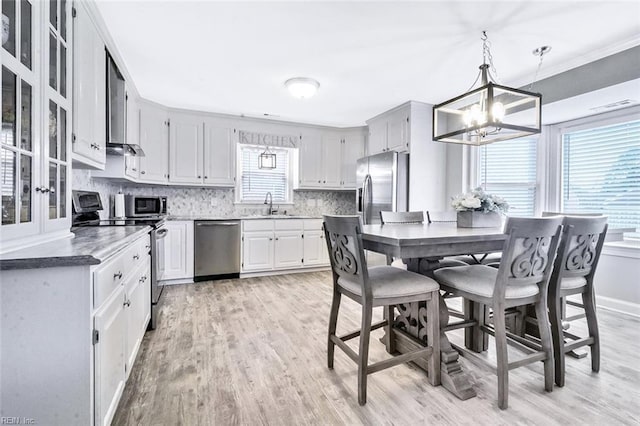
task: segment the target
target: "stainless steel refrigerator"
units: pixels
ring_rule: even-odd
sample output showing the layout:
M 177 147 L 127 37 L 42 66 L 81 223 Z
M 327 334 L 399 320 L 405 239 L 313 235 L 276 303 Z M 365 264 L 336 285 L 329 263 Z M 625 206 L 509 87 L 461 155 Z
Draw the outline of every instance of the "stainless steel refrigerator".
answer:
M 359 159 L 357 163 L 357 189 L 356 200 L 358 212 L 361 216 L 364 224 L 380 223 L 380 211 L 407 211 L 408 203 L 409 155 L 405 153 L 387 152 Z

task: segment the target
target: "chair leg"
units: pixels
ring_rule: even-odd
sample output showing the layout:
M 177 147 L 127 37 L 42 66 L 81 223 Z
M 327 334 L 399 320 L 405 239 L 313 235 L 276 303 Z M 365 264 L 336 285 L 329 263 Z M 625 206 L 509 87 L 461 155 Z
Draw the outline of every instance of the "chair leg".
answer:
M 556 385 L 561 387 L 564 386 L 565 376 L 565 364 L 564 341 L 564 333 L 562 325 L 562 321 L 563 303 L 561 298 L 555 298 L 554 300 L 550 300 L 549 307 L 549 314 L 553 347 L 554 355 L 554 371 Z M 540 315 L 536 313 L 538 324 L 538 329 L 540 329 Z
M 360 405 L 365 405 L 367 397 L 367 378 L 368 356 L 372 316 L 372 306 L 365 302 L 362 307 L 362 322 L 360 338 L 358 362 L 358 400 Z
M 332 302 L 330 314 L 328 334 L 328 348 L 327 352 L 328 358 L 328 368 L 333 370 L 335 344 L 331 341 L 331 336 L 335 335 L 336 331 L 337 322 L 338 314 L 341 298 L 341 293 L 334 289 Z
M 395 316 L 394 317 L 395 305 L 385 306 L 385 318 L 388 322 L 385 328 L 386 336 L 386 349 L 389 354 L 394 354 L 396 351 L 396 344 L 395 337 L 393 329 L 394 320 Z
M 596 313 L 595 304 L 595 296 L 592 289 L 582 293 L 583 303 L 586 315 L 588 329 L 590 337 L 593 337 L 594 343 L 590 345 L 592 369 L 593 372 L 599 372 L 600 364 L 600 356 L 599 333 Z
M 535 306 L 536 310 L 536 315 L 538 319 L 538 325 L 542 349 L 546 355 L 546 359 L 543 360 L 545 381 L 545 390 L 549 392 L 553 391 L 554 373 L 554 355 L 549 318 L 547 310 L 546 295 L 541 297 Z
M 507 343 L 506 332 L 505 311 L 504 307 L 500 307 L 494 306 L 493 316 L 496 350 L 497 366 L 498 388 L 498 405 L 500 409 L 506 409 L 508 406 L 508 366 Z
M 432 347 L 433 351 L 428 363 L 428 380 L 431 385 L 436 386 L 441 384 L 441 370 L 440 366 L 441 360 L 440 337 L 440 296 L 439 291 L 435 291 L 432 295 L 431 299 L 427 301 L 427 325 L 428 329 L 427 334 L 428 344 Z

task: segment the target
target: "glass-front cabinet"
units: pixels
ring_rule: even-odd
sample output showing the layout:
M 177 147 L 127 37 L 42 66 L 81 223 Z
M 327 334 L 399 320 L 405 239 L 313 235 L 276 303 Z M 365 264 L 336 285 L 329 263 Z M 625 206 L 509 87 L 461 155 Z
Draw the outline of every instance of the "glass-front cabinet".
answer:
M 2 71 L 1 76 L 2 98 L 2 126 L 0 136 L 0 170 L 1 214 L 0 236 L 4 247 L 6 242 L 47 232 L 68 230 L 70 226 L 69 150 L 70 94 L 68 90 L 71 81 L 67 66 L 70 53 L 68 48 L 70 8 L 67 0 L 47 1 L 31 0 L 2 0 Z

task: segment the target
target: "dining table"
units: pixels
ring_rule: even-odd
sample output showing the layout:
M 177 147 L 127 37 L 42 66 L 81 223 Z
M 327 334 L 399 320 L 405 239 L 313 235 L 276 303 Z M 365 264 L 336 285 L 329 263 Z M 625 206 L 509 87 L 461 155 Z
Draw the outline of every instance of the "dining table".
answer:
M 437 268 L 441 259 L 447 256 L 501 252 L 506 238 L 501 227 L 489 228 L 458 228 L 456 222 L 434 222 L 419 224 L 368 224 L 362 226 L 362 236 L 363 246 L 367 250 L 402 259 L 407 266 L 407 270 L 432 277 L 433 270 Z M 441 293 L 439 306 L 442 385 L 460 399 L 464 400 L 476 396 L 470 377 L 463 369 L 459 361 L 459 355 L 447 338 L 445 331 L 452 329 L 449 325 L 449 310 Z M 402 353 L 414 350 L 428 343 L 424 341 L 426 334 L 426 302 L 421 302 L 396 306 L 397 315 L 394 319 L 394 334 L 397 350 Z M 465 328 L 465 346 L 479 352 L 486 349 L 486 338 L 482 335 L 473 333 L 473 329 Z M 465 301 L 464 310 L 464 318 L 471 321 L 474 315 L 480 315 L 478 309 L 487 309 Z M 426 370 L 426 362 L 418 361 L 414 363 Z M 488 315 L 488 311 L 481 314 Z

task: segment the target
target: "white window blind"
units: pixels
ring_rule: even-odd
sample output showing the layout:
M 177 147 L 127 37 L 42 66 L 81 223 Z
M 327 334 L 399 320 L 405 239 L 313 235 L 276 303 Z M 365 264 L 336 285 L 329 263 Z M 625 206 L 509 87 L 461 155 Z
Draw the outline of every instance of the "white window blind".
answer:
M 281 148 L 269 148 L 271 152 L 276 154 L 276 169 L 260 169 L 258 166 L 258 158 L 261 153 L 265 151 L 266 147 L 262 146 L 246 145 L 240 144 L 240 177 L 239 181 L 240 201 L 250 203 L 263 203 L 265 199 L 267 192 L 271 192 L 274 203 L 286 203 L 290 202 L 289 155 L 289 150 Z
M 592 212 L 602 213 L 608 216 L 609 227 L 614 228 L 631 227 L 640 228 L 640 120 L 566 133 L 563 134 L 563 157 L 562 190 L 563 212 L 587 213 Z
M 480 148 L 480 184 L 488 193 L 497 195 L 503 198 L 509 203 L 510 207 L 508 214 L 512 216 L 531 216 L 535 215 L 536 191 L 536 151 L 537 139 L 516 139 L 485 145 Z

